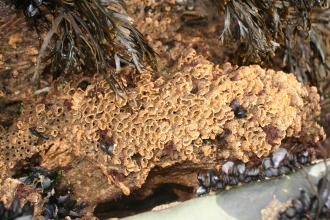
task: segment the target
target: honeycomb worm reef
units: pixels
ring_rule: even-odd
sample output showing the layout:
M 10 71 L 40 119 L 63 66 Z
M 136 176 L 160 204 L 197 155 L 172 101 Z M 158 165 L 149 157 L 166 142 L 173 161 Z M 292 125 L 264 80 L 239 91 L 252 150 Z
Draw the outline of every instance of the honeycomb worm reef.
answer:
M 0 184 L 9 183 L 6 179 L 11 177 L 19 163 L 38 154 L 41 158 L 41 166 L 51 169 L 66 167 L 66 171 L 62 178 L 70 181 L 75 197 L 79 201 L 87 201 L 89 205 L 84 216 L 90 216 L 97 203 L 116 199 L 123 194 L 128 195 L 131 191 L 141 187 L 153 167 L 166 168 L 175 165 L 179 173 L 181 167 L 220 168 L 223 161 L 229 159 L 239 159 L 246 162 L 267 156 L 275 152 L 285 138 L 290 137 L 307 142 L 316 142 L 325 138 L 324 130 L 315 122 L 315 117 L 320 113 L 319 96 L 316 89 L 300 84 L 292 74 L 263 69 L 258 66 L 251 66 L 238 68 L 227 63 L 221 69 L 201 56 L 196 55 L 195 49 L 185 49 L 175 65 L 175 72 L 165 77 L 157 77 L 150 71 L 145 71 L 141 74 L 129 73 L 136 81 L 136 85 L 131 87 L 130 99 L 127 100 L 116 96 L 100 75 L 88 80 L 90 84 L 86 88 L 78 87 L 78 82 L 67 83 L 53 82 L 51 90 L 44 101 L 25 105 L 22 113 L 17 122 L 7 131 L 0 131 Z M 247 112 L 245 117 L 237 118 L 229 105 L 235 98 Z M 228 135 L 219 143 L 216 137 L 228 130 Z M 46 135 L 48 139 L 31 133 L 30 128 L 35 128 L 37 132 Z M 130 77 L 123 77 L 124 83 L 130 84 Z M 0 195 L 1 199 L 9 193 L 2 190 Z M 298 152 L 303 147 L 296 146 Z

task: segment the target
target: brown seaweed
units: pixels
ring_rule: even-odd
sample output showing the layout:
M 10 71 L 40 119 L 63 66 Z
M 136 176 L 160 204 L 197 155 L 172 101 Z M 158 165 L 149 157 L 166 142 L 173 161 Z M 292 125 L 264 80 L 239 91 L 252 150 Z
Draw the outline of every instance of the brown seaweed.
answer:
M 270 1 L 242 0 L 234 0 L 230 1 L 222 0 L 212 0 L 218 8 L 220 13 L 224 14 L 225 19 L 224 24 L 224 29 L 220 37 L 220 41 L 225 45 L 228 45 L 235 41 L 240 41 L 239 45 L 234 55 L 232 62 L 239 65 L 259 64 L 266 68 L 277 66 L 281 69 L 296 74 L 301 81 L 309 82 L 319 88 L 320 79 L 323 72 L 329 73 L 329 68 L 326 64 L 325 58 L 326 54 L 322 37 L 329 34 L 329 27 L 326 25 L 329 21 L 327 2 L 315 0 L 310 1 L 306 0 Z M 282 64 L 278 65 L 278 60 L 281 60 Z M 282 56 L 276 60 L 275 56 Z
M 54 0 L 35 1 L 31 0 L 15 0 L 13 1 L 17 8 L 22 8 L 26 17 L 30 17 L 34 19 L 37 32 L 39 28 L 46 30 L 47 34 L 40 49 L 35 72 L 32 81 L 39 81 L 40 77 L 39 67 L 41 62 L 45 62 L 50 60 L 50 71 L 55 79 L 62 74 L 67 74 L 84 72 L 101 73 L 117 95 L 124 96 L 125 87 L 117 78 L 117 74 L 120 70 L 122 65 L 130 65 L 142 72 L 143 66 L 142 61 L 155 61 L 155 53 L 138 30 L 132 26 L 133 20 L 127 15 L 125 3 L 121 0 L 103 0 L 102 2 L 98 0 L 66 0 L 62 1 Z M 51 15 L 54 20 L 52 23 L 46 14 Z

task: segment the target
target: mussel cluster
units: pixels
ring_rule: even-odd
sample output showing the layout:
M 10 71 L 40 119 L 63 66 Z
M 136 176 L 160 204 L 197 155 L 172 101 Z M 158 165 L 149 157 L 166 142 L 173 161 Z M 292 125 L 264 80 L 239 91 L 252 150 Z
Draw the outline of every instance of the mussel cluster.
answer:
M 30 184 L 32 184 L 32 187 L 40 190 L 44 193 L 46 194 L 52 191 L 54 187 L 53 181 L 56 179 L 57 173 L 53 171 L 51 171 L 43 167 L 33 167 L 29 169 L 32 171 L 32 172 L 30 176 L 24 177 L 19 178 L 19 181 L 25 185 Z
M 232 186 L 236 186 L 239 182 L 243 183 L 247 183 L 251 181 L 255 181 L 263 178 L 263 176 L 261 175 L 258 167 L 252 167 L 251 169 L 247 169 L 245 165 L 242 161 L 238 160 L 235 163 L 231 161 L 226 162 L 222 167 L 222 177 L 220 177 L 218 173 L 214 170 L 208 170 L 205 177 L 200 171 L 197 176 L 198 183 L 200 187 L 196 190 L 196 196 L 201 196 L 210 192 L 211 189 L 214 192 L 224 189 L 227 185 Z
M 312 155 L 308 153 L 309 152 L 305 149 L 301 151 L 296 154 L 288 154 L 288 152 L 283 148 L 278 148 L 276 152 L 273 156 L 272 159 L 268 158 L 264 158 L 262 162 L 262 167 L 264 171 L 266 177 L 278 176 L 283 174 L 287 174 L 293 170 L 300 168 L 300 164 L 304 165 L 307 164 L 311 163 L 312 159 Z
M 33 205 L 30 204 L 30 202 L 25 203 L 23 207 L 21 209 L 20 205 L 20 201 L 18 197 L 15 197 L 12 203 L 8 210 L 2 201 L 0 203 L 0 219 L 3 220 L 35 220 L 34 216 L 33 218 L 34 209 Z
M 77 202 L 76 200 L 71 200 L 69 196 L 65 195 L 66 196 L 60 196 L 56 195 L 54 188 L 54 184 L 58 174 L 54 171 L 49 170 L 43 167 L 33 167 L 28 169 L 32 172 L 30 176 L 20 178 L 19 181 L 25 185 L 32 184 L 32 187 L 41 190 L 43 198 L 49 201 L 45 204 L 45 208 L 42 214 L 46 220 L 49 219 L 63 219 L 69 217 L 73 219 L 82 217 L 76 212 L 72 210 L 75 208 L 80 211 L 88 205 L 84 202 L 77 207 L 75 207 Z
M 278 219 L 282 220 L 291 219 L 319 219 L 323 220 L 330 219 L 330 183 L 328 179 L 324 175 L 324 177 L 320 179 L 317 185 L 318 195 L 314 195 L 311 199 L 304 190 L 301 190 L 299 199 L 292 199 L 292 206 L 287 208 L 285 211 L 279 213 Z
M 49 219 L 64 219 L 69 216 L 71 220 L 72 219 L 81 218 L 81 217 L 77 212 L 73 211 L 74 208 L 77 202 L 76 200 L 71 200 L 69 196 L 65 195 L 67 196 L 54 196 L 50 197 L 49 202 L 45 205 L 45 209 L 42 214 L 45 218 L 46 220 Z M 82 205 L 78 206 L 81 207 L 85 208 L 87 206 Z
M 210 192 L 211 191 L 216 192 L 223 189 L 227 186 L 235 186 L 241 183 L 248 183 L 248 182 L 260 180 L 285 174 L 286 174 L 301 167 L 299 165 L 305 165 L 311 163 L 312 157 L 307 150 L 303 150 L 295 154 L 290 154 L 283 148 L 278 148 L 274 155 L 272 159 L 268 158 L 264 158 L 262 162 L 262 170 L 257 165 L 251 168 L 247 168 L 245 163 L 239 160 L 233 162 L 228 160 L 222 167 L 222 173 L 221 177 L 215 170 L 208 170 L 205 176 L 200 172 L 198 172 L 197 179 L 199 187 L 196 192 L 196 196 L 201 196 Z

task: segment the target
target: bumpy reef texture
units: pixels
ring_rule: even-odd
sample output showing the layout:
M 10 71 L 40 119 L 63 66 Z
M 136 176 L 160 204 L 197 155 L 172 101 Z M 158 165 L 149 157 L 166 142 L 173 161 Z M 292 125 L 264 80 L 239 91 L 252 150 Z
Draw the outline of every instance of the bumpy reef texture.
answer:
M 131 97 L 136 100 L 137 105 L 132 101 L 116 97 L 105 81 L 99 75 L 94 77 L 85 91 L 77 87 L 78 82 L 66 84 L 59 80 L 52 84 L 52 90 L 44 100 L 24 106 L 24 110 L 18 120 L 8 131 L 2 130 L 0 137 L 0 183 L 11 177 L 20 160 L 25 160 L 39 154 L 43 160 L 40 165 L 50 169 L 65 167 L 62 184 L 69 182 L 78 201 L 88 201 L 89 206 L 86 210 L 86 216 L 91 216 L 96 203 L 117 199 L 122 193 L 128 195 L 131 191 L 141 187 L 153 167 L 165 168 L 176 164 L 207 169 L 208 167 L 221 166 L 221 161 L 228 159 L 240 159 L 245 162 L 271 154 L 279 147 L 283 138 L 290 137 L 316 142 L 325 138 L 323 130 L 314 119 L 320 113 L 319 98 L 316 89 L 304 86 L 296 81 L 294 75 L 262 69 L 258 66 L 236 68 L 227 63 L 221 69 L 202 57 L 196 55 L 196 51 L 190 48 L 184 51 L 175 65 L 176 72 L 166 77 L 155 78 L 151 72 L 146 71 L 140 75 L 126 69 L 126 74 L 123 78 L 128 84 L 131 77 L 136 78 L 136 86 L 131 88 Z M 236 119 L 229 105 L 236 98 L 248 112 L 246 118 Z M 220 145 L 215 143 L 216 135 L 222 133 L 226 127 L 231 132 Z M 28 129 L 35 126 L 38 131 L 50 135 L 48 140 L 34 136 Z M 115 145 L 111 155 L 107 155 L 100 147 L 100 142 Z M 176 171 L 180 173 L 180 166 L 176 166 Z M 195 185 L 194 181 L 185 185 Z M 172 182 L 170 176 L 167 181 Z M 295 150 L 300 150 L 298 145 Z
M 94 207 L 99 203 L 118 199 L 123 194 L 129 194 L 141 187 L 148 186 L 143 196 L 147 196 L 155 186 L 164 183 L 174 183 L 197 188 L 196 177 L 197 170 L 221 167 L 222 162 L 227 159 L 240 159 L 257 163 L 258 158 L 272 154 L 285 138 L 291 137 L 298 143 L 291 151 L 299 151 L 304 143 L 313 142 L 324 139 L 324 132 L 315 121 L 315 117 L 320 113 L 319 98 L 315 88 L 306 87 L 298 83 L 293 75 L 269 70 L 264 70 L 257 66 L 238 68 L 225 63 L 221 68 L 206 60 L 207 58 L 222 64 L 228 57 L 226 51 L 216 46 L 211 48 L 205 43 L 217 40 L 220 22 L 210 22 L 212 9 L 216 15 L 216 9 L 209 6 L 208 0 L 196 5 L 193 11 L 185 10 L 185 6 L 180 6 L 174 0 L 154 1 L 132 0 L 128 6 L 129 14 L 135 18 L 137 28 L 144 33 L 150 44 L 161 56 L 158 74 L 147 71 L 141 75 L 128 68 L 124 68 L 121 74 L 131 91 L 130 100 L 117 99 L 101 76 L 82 78 L 78 76 L 72 81 L 61 78 L 52 83 L 47 74 L 41 82 L 43 87 L 51 85 L 52 89 L 46 97 L 33 95 L 33 87 L 29 81 L 38 52 L 38 40 L 31 21 L 26 20 L 21 14 L 5 14 L 1 16 L 0 42 L 4 46 L 0 56 L 0 70 L 1 74 L 0 97 L 4 103 L 12 103 L 5 109 L 15 115 L 18 103 L 23 102 L 22 113 L 18 118 L 1 124 L 11 127 L 4 129 L 0 128 L 0 199 L 9 205 L 15 193 L 19 194 L 22 204 L 29 200 L 36 205 L 36 215 L 40 215 L 43 203 L 37 191 L 27 186 L 18 185 L 17 180 L 10 179 L 16 171 L 29 163 L 36 164 L 55 170 L 65 171 L 56 187 L 61 194 L 66 194 L 69 188 L 78 202 L 87 201 L 89 206 L 83 211 L 86 219 L 91 219 Z M 247 111 L 247 118 L 236 119 L 229 105 L 235 97 Z M 110 156 L 101 150 L 99 142 L 116 145 Z M 36 137 L 28 130 L 31 126 L 51 137 L 47 140 Z M 225 129 L 231 130 L 225 140 L 217 141 L 215 136 L 222 133 Z M 84 92 L 76 86 L 84 79 L 91 83 Z M 193 25 L 197 24 L 199 28 L 189 29 Z M 132 102 L 134 97 L 138 106 Z M 154 180 L 145 181 L 155 176 Z

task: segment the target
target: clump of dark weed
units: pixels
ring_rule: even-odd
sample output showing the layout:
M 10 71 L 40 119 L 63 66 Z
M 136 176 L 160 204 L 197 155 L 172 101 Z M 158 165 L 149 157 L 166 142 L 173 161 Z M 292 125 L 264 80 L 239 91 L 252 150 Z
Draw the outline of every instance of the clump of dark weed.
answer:
M 54 79 L 58 77 L 62 74 L 68 74 L 84 72 L 101 73 L 117 95 L 124 97 L 126 92 L 124 84 L 120 81 L 117 73 L 121 70 L 121 65 L 128 65 L 133 67 L 140 71 L 143 69 L 142 61 L 155 61 L 155 53 L 138 30 L 132 24 L 134 20 L 127 15 L 125 2 L 121 0 L 65 0 L 61 1 L 57 0 L 45 0 L 41 1 L 27 0 L 12 0 L 16 7 L 22 9 L 26 17 L 33 18 L 35 22 L 35 26 L 39 35 L 40 28 L 47 32 L 40 49 L 34 74 L 32 78 L 32 82 L 38 82 L 40 88 L 40 63 L 50 61 L 49 66 Z
M 235 42 L 239 42 L 232 63 L 239 65 L 259 64 L 265 67 L 279 69 L 293 73 L 298 77 L 300 81 L 316 86 L 320 89 L 320 78 L 324 77 L 324 73 L 329 74 L 329 67 L 326 63 L 325 59 L 326 55 L 326 42 L 324 38 L 329 35 L 329 29 L 326 24 L 330 21 L 329 17 L 328 2 L 316 0 L 307 1 L 303 0 L 279 1 L 231 0 L 233 1 L 216 0 L 212 0 L 219 10 L 219 12 L 224 14 L 225 19 L 224 24 L 224 29 L 220 37 L 220 41 L 225 45 L 229 45 Z

